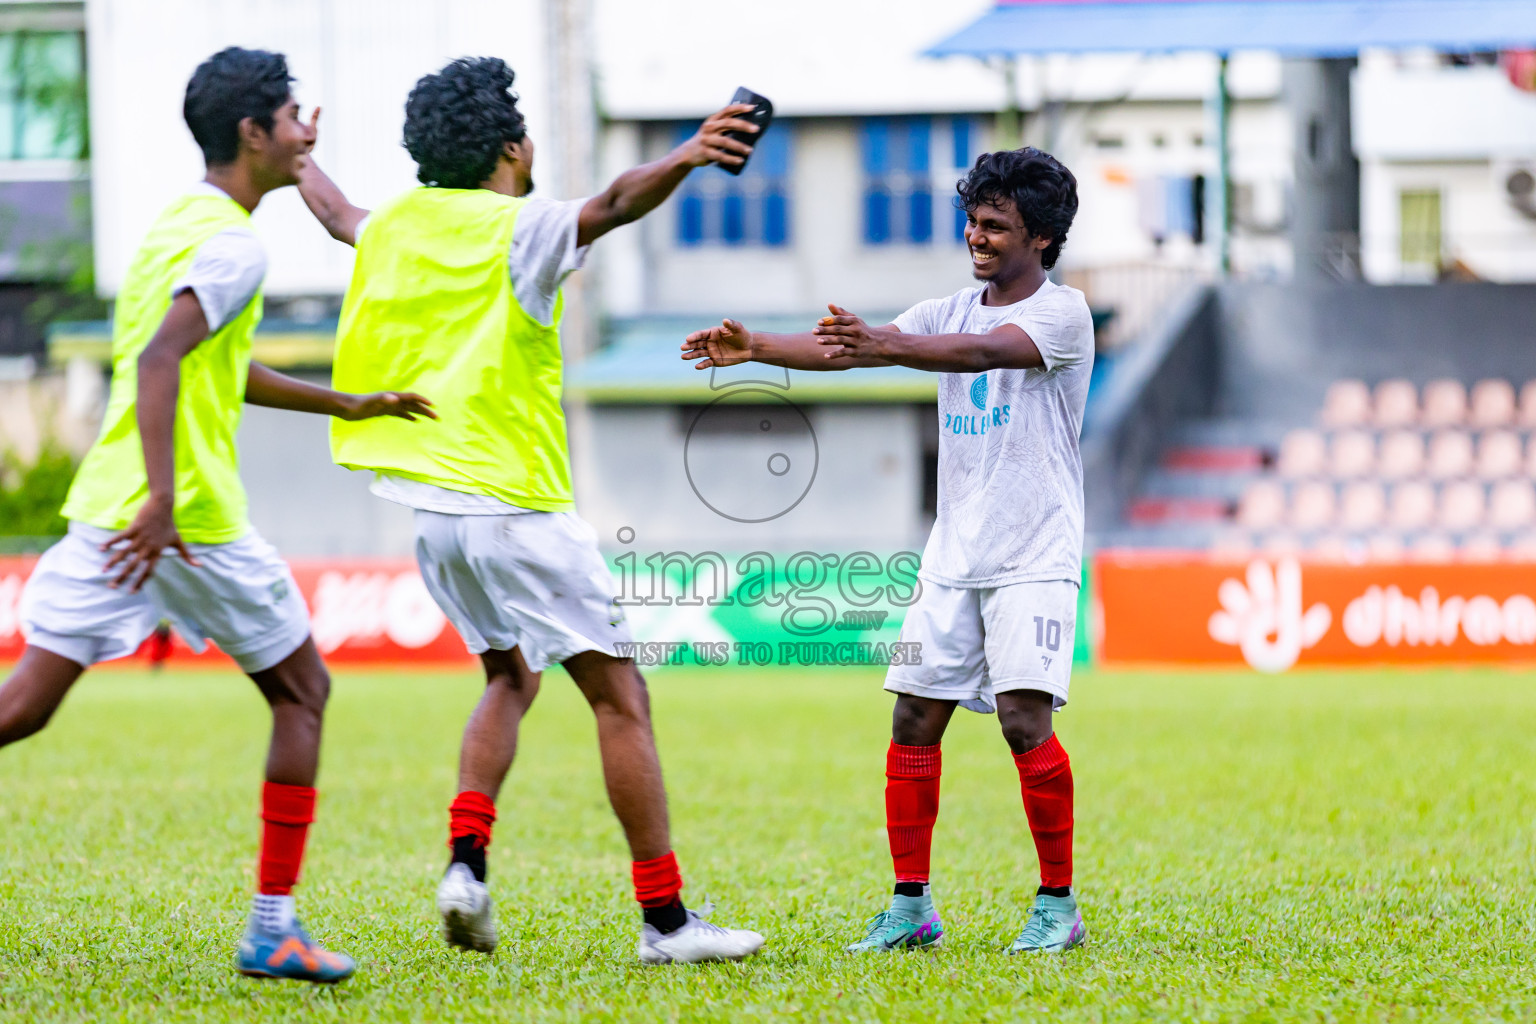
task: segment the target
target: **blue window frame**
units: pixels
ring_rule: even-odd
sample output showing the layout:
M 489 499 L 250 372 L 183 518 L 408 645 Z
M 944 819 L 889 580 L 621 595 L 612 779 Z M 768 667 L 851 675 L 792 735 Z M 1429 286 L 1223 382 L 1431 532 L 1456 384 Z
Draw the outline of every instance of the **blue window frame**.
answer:
M 793 140 L 793 123 L 777 120 L 758 144 L 745 170 L 736 177 L 713 165 L 692 172 L 679 189 L 676 225 L 676 242 L 683 247 L 718 245 L 732 247 L 755 246 L 781 247 L 789 244 L 791 211 L 789 182 Z M 674 125 L 673 140 L 678 143 L 692 136 L 699 122 Z
M 962 240 L 966 215 L 954 207 L 954 183 L 970 166 L 979 132 L 972 117 L 949 117 L 894 117 L 868 118 L 860 122 L 859 133 L 863 186 L 861 205 L 863 241 L 869 245 L 926 245 L 945 237 Z

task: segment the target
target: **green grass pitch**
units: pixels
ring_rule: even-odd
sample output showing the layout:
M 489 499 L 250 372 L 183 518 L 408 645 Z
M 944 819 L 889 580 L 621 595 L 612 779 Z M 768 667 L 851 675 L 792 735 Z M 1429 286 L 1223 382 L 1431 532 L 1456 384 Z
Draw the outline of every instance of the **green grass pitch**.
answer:
M 1073 759 L 1078 789 L 1077 882 L 1091 931 L 1088 947 L 1061 958 L 1013 959 L 1000 952 L 1020 927 L 1036 873 L 1013 766 L 993 720 L 959 711 L 950 732 L 934 857 L 936 894 L 950 934 L 939 952 L 854 959 L 840 952 L 888 896 L 880 791 L 890 703 L 873 671 L 689 670 L 650 676 L 686 897 L 715 899 L 718 919 L 765 932 L 766 953 L 744 964 L 643 969 L 633 957 L 637 926 L 620 835 L 602 794 L 590 715 L 562 672 L 552 672 L 525 728 L 520 757 L 502 801 L 491 870 L 505 944 L 492 959 L 458 953 L 440 943 L 431 895 L 445 860 L 445 825 L 459 729 L 480 685 L 470 674 L 338 672 L 300 913 L 317 937 L 361 960 L 358 977 L 334 990 L 238 978 L 230 966 L 252 879 L 265 712 L 252 687 L 235 674 L 105 672 L 87 678 L 44 734 L 0 753 L 0 1016 L 6 1021 L 851 1020 L 910 1021 L 1401 1021 L 1536 1019 L 1536 859 L 1533 848 L 1536 687 L 1530 674 L 1483 670 L 1293 674 L 1080 672 L 1058 728 Z

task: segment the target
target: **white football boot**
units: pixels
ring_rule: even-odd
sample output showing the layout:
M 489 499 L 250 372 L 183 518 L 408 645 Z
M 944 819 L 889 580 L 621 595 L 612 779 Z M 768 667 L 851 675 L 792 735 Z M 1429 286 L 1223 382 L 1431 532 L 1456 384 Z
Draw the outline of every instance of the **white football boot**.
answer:
M 492 903 L 486 884 L 477 880 L 467 865 L 456 862 L 450 865 L 439 886 L 436 897 L 438 911 L 443 918 L 445 938 L 449 944 L 478 952 L 491 953 L 497 945 L 497 936 Z
M 764 943 L 764 937 L 754 931 L 722 928 L 707 921 L 702 913 L 687 909 L 687 921 L 681 928 L 664 935 L 652 925 L 643 924 L 638 950 L 639 959 L 646 964 L 691 963 L 742 959 L 757 952 Z

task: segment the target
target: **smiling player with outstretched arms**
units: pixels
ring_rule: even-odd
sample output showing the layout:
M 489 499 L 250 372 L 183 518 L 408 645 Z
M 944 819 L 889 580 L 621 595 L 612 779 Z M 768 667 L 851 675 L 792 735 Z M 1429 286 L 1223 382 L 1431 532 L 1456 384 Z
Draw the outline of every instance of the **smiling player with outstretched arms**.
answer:
M 734 319 L 687 337 L 682 352 L 701 369 L 751 360 L 810 371 L 898 365 L 939 373 L 938 513 L 920 567 L 921 590 L 902 627 L 901 641 L 920 644 L 921 662 L 891 667 L 884 687 L 897 693 L 886 769 L 887 832 L 896 878 L 891 903 L 850 951 L 885 951 L 936 945 L 944 931 L 929 888 L 930 846 L 938 808 L 942 737 L 957 705 L 997 715 L 1020 776 L 1023 802 L 1039 860 L 1040 882 L 1029 915 L 1010 952 L 1064 951 L 1083 943 L 1087 933 L 1072 890 L 1073 783 L 1068 757 L 1053 732 L 1052 715 L 1067 703 L 1083 538 L 1082 475 L 1078 441 L 1094 355 L 1091 315 L 1081 292 L 1048 280 L 1078 208 L 1075 177 L 1049 154 L 1029 148 L 984 154 L 958 186 L 973 274 L 982 285 L 918 304 L 885 326 L 873 326 L 836 304 L 811 332 L 787 335 L 752 332 Z

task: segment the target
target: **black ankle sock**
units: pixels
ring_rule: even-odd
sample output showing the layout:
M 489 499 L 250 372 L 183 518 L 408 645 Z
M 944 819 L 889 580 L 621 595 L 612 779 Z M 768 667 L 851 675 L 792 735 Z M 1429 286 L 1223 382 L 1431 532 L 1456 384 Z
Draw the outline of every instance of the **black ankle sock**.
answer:
M 917 882 L 897 882 L 894 889 L 895 895 L 907 897 L 920 897 L 924 895 L 925 883 Z
M 1037 895 L 1041 895 L 1053 897 L 1066 897 L 1071 895 L 1071 891 L 1070 886 L 1054 887 L 1041 886 L 1037 888 Z
M 471 872 L 476 880 L 483 883 L 487 873 L 486 851 L 475 836 L 461 836 L 453 838 L 451 863 L 463 863 Z
M 688 922 L 685 908 L 680 899 L 675 899 L 672 903 L 658 907 L 642 907 L 644 923 L 650 925 L 665 935 L 676 931 Z

